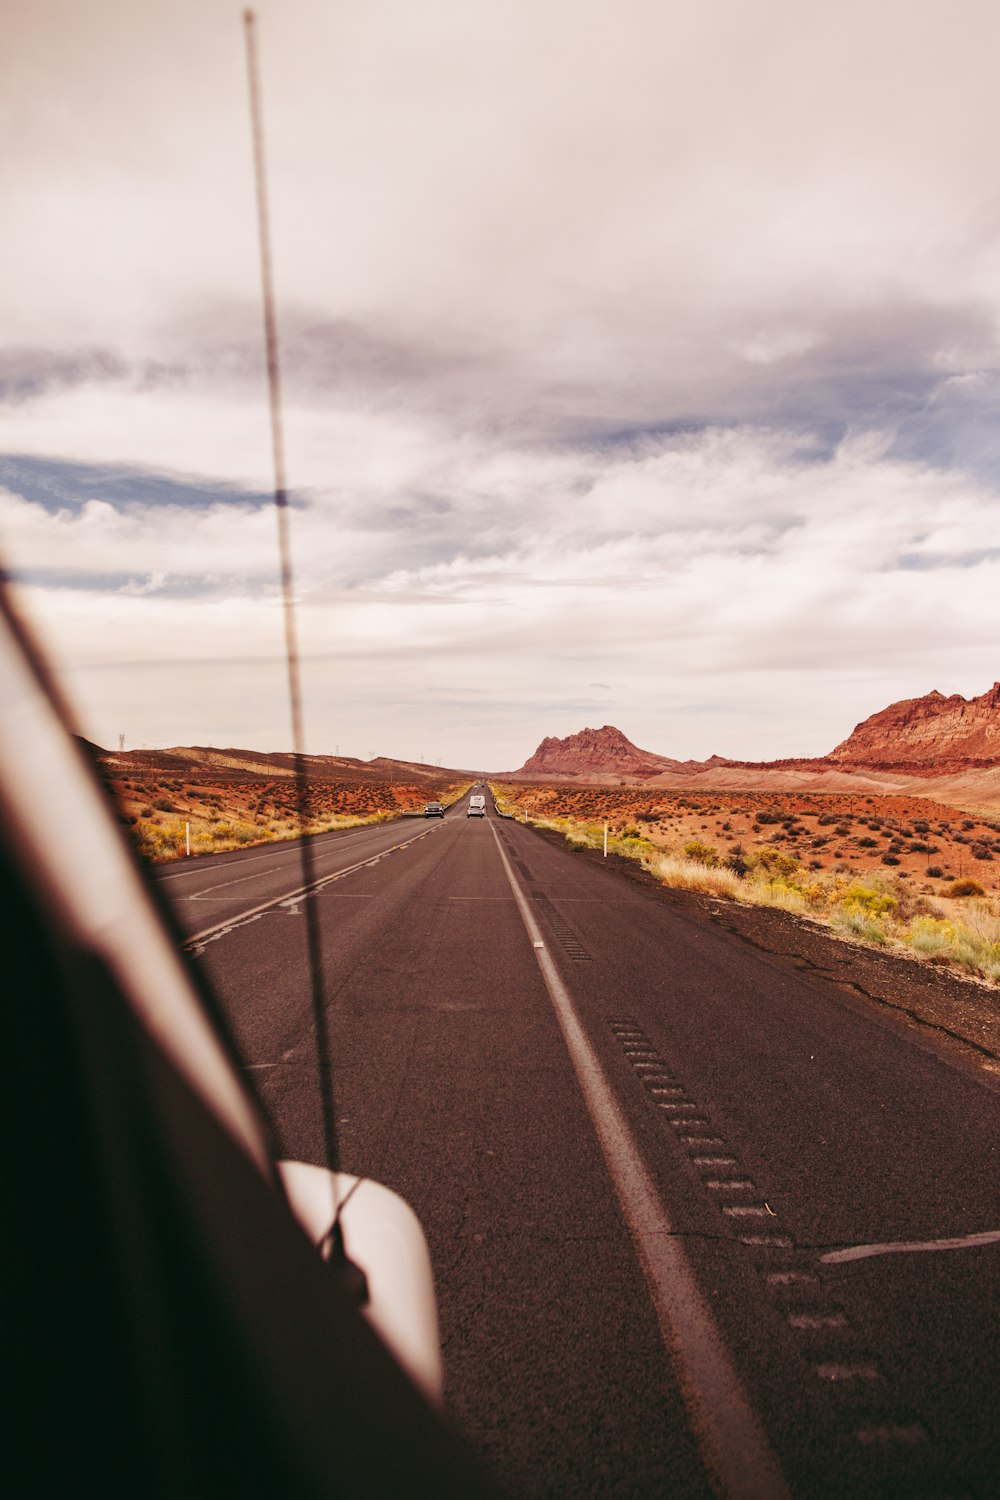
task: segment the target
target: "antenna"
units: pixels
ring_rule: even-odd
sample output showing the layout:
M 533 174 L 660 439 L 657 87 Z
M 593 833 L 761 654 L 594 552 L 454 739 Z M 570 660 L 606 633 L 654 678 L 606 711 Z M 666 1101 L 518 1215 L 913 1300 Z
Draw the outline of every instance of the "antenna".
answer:
M 318 1075 L 326 1164 L 334 1178 L 334 1222 L 328 1237 L 338 1261 L 344 1257 L 339 1225 L 340 1204 L 337 1183 L 337 1139 L 323 977 L 320 925 L 315 901 L 307 898 L 315 880 L 315 859 L 306 834 L 308 811 L 308 783 L 305 756 L 298 645 L 297 639 L 282 420 L 279 356 L 270 240 L 263 129 L 254 11 L 247 9 L 244 16 L 261 268 L 264 329 L 274 472 L 274 498 L 277 523 L 293 753 L 302 882 L 307 892 L 303 904 L 311 985 L 311 1008 L 316 1039 Z

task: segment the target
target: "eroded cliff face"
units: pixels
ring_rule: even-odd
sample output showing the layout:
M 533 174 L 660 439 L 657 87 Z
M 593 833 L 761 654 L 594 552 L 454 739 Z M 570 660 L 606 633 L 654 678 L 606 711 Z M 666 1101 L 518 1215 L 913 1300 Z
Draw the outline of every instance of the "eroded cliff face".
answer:
M 588 728 L 565 738 L 547 737 L 513 777 L 567 779 L 610 784 L 619 781 L 646 782 L 658 776 L 682 773 L 689 779 L 712 776 L 717 786 L 741 772 L 786 772 L 800 776 L 894 771 L 919 777 L 959 775 L 988 768 L 1000 769 L 1000 682 L 972 700 L 934 691 L 922 697 L 894 703 L 860 723 L 848 738 L 827 755 L 819 758 L 764 762 L 742 762 L 715 756 L 704 762 L 682 761 L 637 748 L 619 729 L 607 724 L 599 729 Z
M 865 720 L 825 758 L 832 763 L 846 767 L 907 766 L 943 772 L 1000 762 L 1000 683 L 996 683 L 980 697 L 968 699 L 956 694 L 947 697 L 936 690 L 920 698 L 897 702 Z

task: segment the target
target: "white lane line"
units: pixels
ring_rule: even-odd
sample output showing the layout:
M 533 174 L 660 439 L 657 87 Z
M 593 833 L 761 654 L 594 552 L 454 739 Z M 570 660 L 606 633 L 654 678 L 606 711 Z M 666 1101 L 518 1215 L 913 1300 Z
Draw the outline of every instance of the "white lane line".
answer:
M 643 1163 L 638 1147 L 608 1080 L 580 1022 L 573 1001 L 542 941 L 537 923 L 493 827 L 498 852 L 533 948 L 649 1289 L 663 1339 L 674 1362 L 680 1388 L 708 1468 L 718 1482 L 720 1494 L 733 1500 L 787 1500 L 789 1492 L 776 1458 L 745 1393 L 655 1185 Z
M 823 1254 L 819 1259 L 823 1264 L 841 1264 L 888 1254 L 921 1253 L 958 1250 L 1000 1243 L 1000 1230 L 993 1230 L 923 1242 L 893 1242 L 866 1244 Z
M 185 948 L 194 946 L 214 936 L 223 934 L 249 920 L 286 902 L 318 891 L 328 884 L 360 869 L 371 866 L 375 861 L 369 858 L 319 878 L 309 885 L 282 893 L 259 905 L 228 918 L 183 939 L 182 944 Z M 417 841 L 432 830 L 425 830 L 395 847 L 402 849 Z
M 282 855 L 294 859 L 300 857 L 296 841 L 283 841 L 278 842 L 278 847 L 271 846 L 268 853 L 248 856 L 214 865 L 203 863 L 203 857 L 196 859 L 195 863 L 178 872 L 166 875 L 153 874 L 153 878 L 161 883 L 182 878 L 188 878 L 209 873 L 217 869 L 225 869 L 237 865 L 268 860 L 276 862 Z M 340 839 L 324 838 L 321 842 L 313 841 L 313 848 L 322 847 L 331 842 L 341 845 L 354 842 L 364 834 L 382 825 L 372 825 Z
M 253 872 L 250 876 L 241 877 L 207 886 L 202 891 L 184 898 L 173 898 L 176 899 L 183 899 L 189 902 L 210 902 L 217 892 L 235 885 L 259 879 L 262 872 Z M 368 857 L 368 862 L 374 864 L 386 857 L 393 850 L 388 850 Z M 402 847 L 397 845 L 392 848 Z M 344 839 L 341 843 L 347 843 Z

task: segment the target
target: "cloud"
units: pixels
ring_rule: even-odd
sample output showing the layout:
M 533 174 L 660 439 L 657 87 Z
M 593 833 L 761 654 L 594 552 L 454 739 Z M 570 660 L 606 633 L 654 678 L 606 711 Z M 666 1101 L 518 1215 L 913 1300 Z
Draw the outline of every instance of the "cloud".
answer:
M 925 675 L 976 691 L 995 665 L 981 629 L 1000 579 L 997 548 L 969 570 L 966 541 L 991 524 L 994 496 L 971 480 L 888 457 L 884 440 L 846 442 L 830 459 L 802 461 L 795 436 L 744 428 L 645 442 L 637 448 L 496 449 L 464 443 L 435 450 L 436 504 L 400 506 L 389 530 L 378 507 L 380 478 L 362 465 L 343 480 L 351 500 L 321 490 L 307 496 L 293 518 L 302 641 L 315 747 L 348 737 L 338 715 L 392 738 L 392 713 L 438 725 L 440 757 L 482 765 L 497 748 L 494 695 L 545 732 L 572 732 L 568 704 L 608 713 L 607 692 L 637 741 L 679 756 L 822 753 L 846 733 L 845 692 L 877 681 L 885 698 L 921 692 Z M 211 710 L 229 742 L 262 732 L 246 720 L 240 689 L 248 662 L 280 667 L 272 514 L 267 507 L 140 505 L 95 500 L 53 512 L 8 494 L 0 507 L 0 523 L 25 579 L 45 582 L 44 607 L 67 668 L 89 695 L 108 692 L 99 642 L 114 641 L 115 681 L 177 659 L 186 700 L 209 680 Z M 948 561 L 912 585 L 912 556 Z M 466 495 L 473 495 L 484 525 L 472 547 Z M 421 474 L 428 455 L 420 448 L 411 456 Z M 521 753 L 508 725 L 509 757 Z M 445 724 L 462 750 L 449 752 Z M 704 702 L 703 725 L 691 710 Z M 219 684 L 232 667 L 228 693 Z
M 938 682 L 969 693 L 996 675 L 986 630 L 996 582 L 1000 293 L 992 167 L 984 147 L 1000 125 L 994 70 L 1000 15 L 978 7 L 974 29 L 929 0 L 803 9 L 787 0 L 667 8 L 648 0 L 515 6 L 263 0 L 261 41 L 294 541 L 316 735 L 411 754 L 410 732 L 446 760 L 520 762 L 543 732 L 571 732 L 594 695 L 637 741 L 673 754 L 785 754 L 830 748 L 865 711 Z M 280 694 L 270 454 L 243 55 L 238 16 L 219 0 L 181 0 L 163 14 L 117 1 L 15 0 L 0 75 L 17 145 L 0 166 L 5 203 L 0 394 L 8 456 L 0 473 L 0 541 L 73 679 L 97 739 L 117 734 L 123 706 L 144 721 L 143 738 L 218 737 L 274 746 L 261 684 Z

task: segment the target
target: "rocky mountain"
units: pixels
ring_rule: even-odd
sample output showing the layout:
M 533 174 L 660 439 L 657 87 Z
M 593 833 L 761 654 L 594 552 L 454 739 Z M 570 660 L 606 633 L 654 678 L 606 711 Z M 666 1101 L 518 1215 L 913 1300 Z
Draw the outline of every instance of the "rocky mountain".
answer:
M 547 737 L 519 770 L 508 774 L 513 779 L 577 779 L 597 784 L 637 782 L 662 786 L 698 782 L 720 786 L 749 784 L 752 779 L 784 777 L 825 787 L 848 786 L 860 776 L 953 777 L 992 769 L 1000 776 L 1000 682 L 975 699 L 934 691 L 922 697 L 897 702 L 867 718 L 829 754 L 817 758 L 748 762 L 713 756 L 705 761 L 681 761 L 637 748 L 618 728 L 607 725 L 562 738 Z
M 919 772 L 920 768 L 937 773 L 991 765 L 1000 762 L 1000 683 L 996 683 L 978 698 L 967 699 L 958 694 L 946 696 L 936 690 L 924 696 L 894 703 L 865 720 L 824 759 L 841 767 L 894 768 Z
M 683 762 L 643 750 L 636 746 L 617 728 L 607 725 L 599 729 L 587 728 L 566 738 L 546 737 L 517 773 L 510 773 L 518 777 L 601 778 L 613 777 L 629 780 L 644 780 L 667 771 L 686 770 L 702 763 Z

